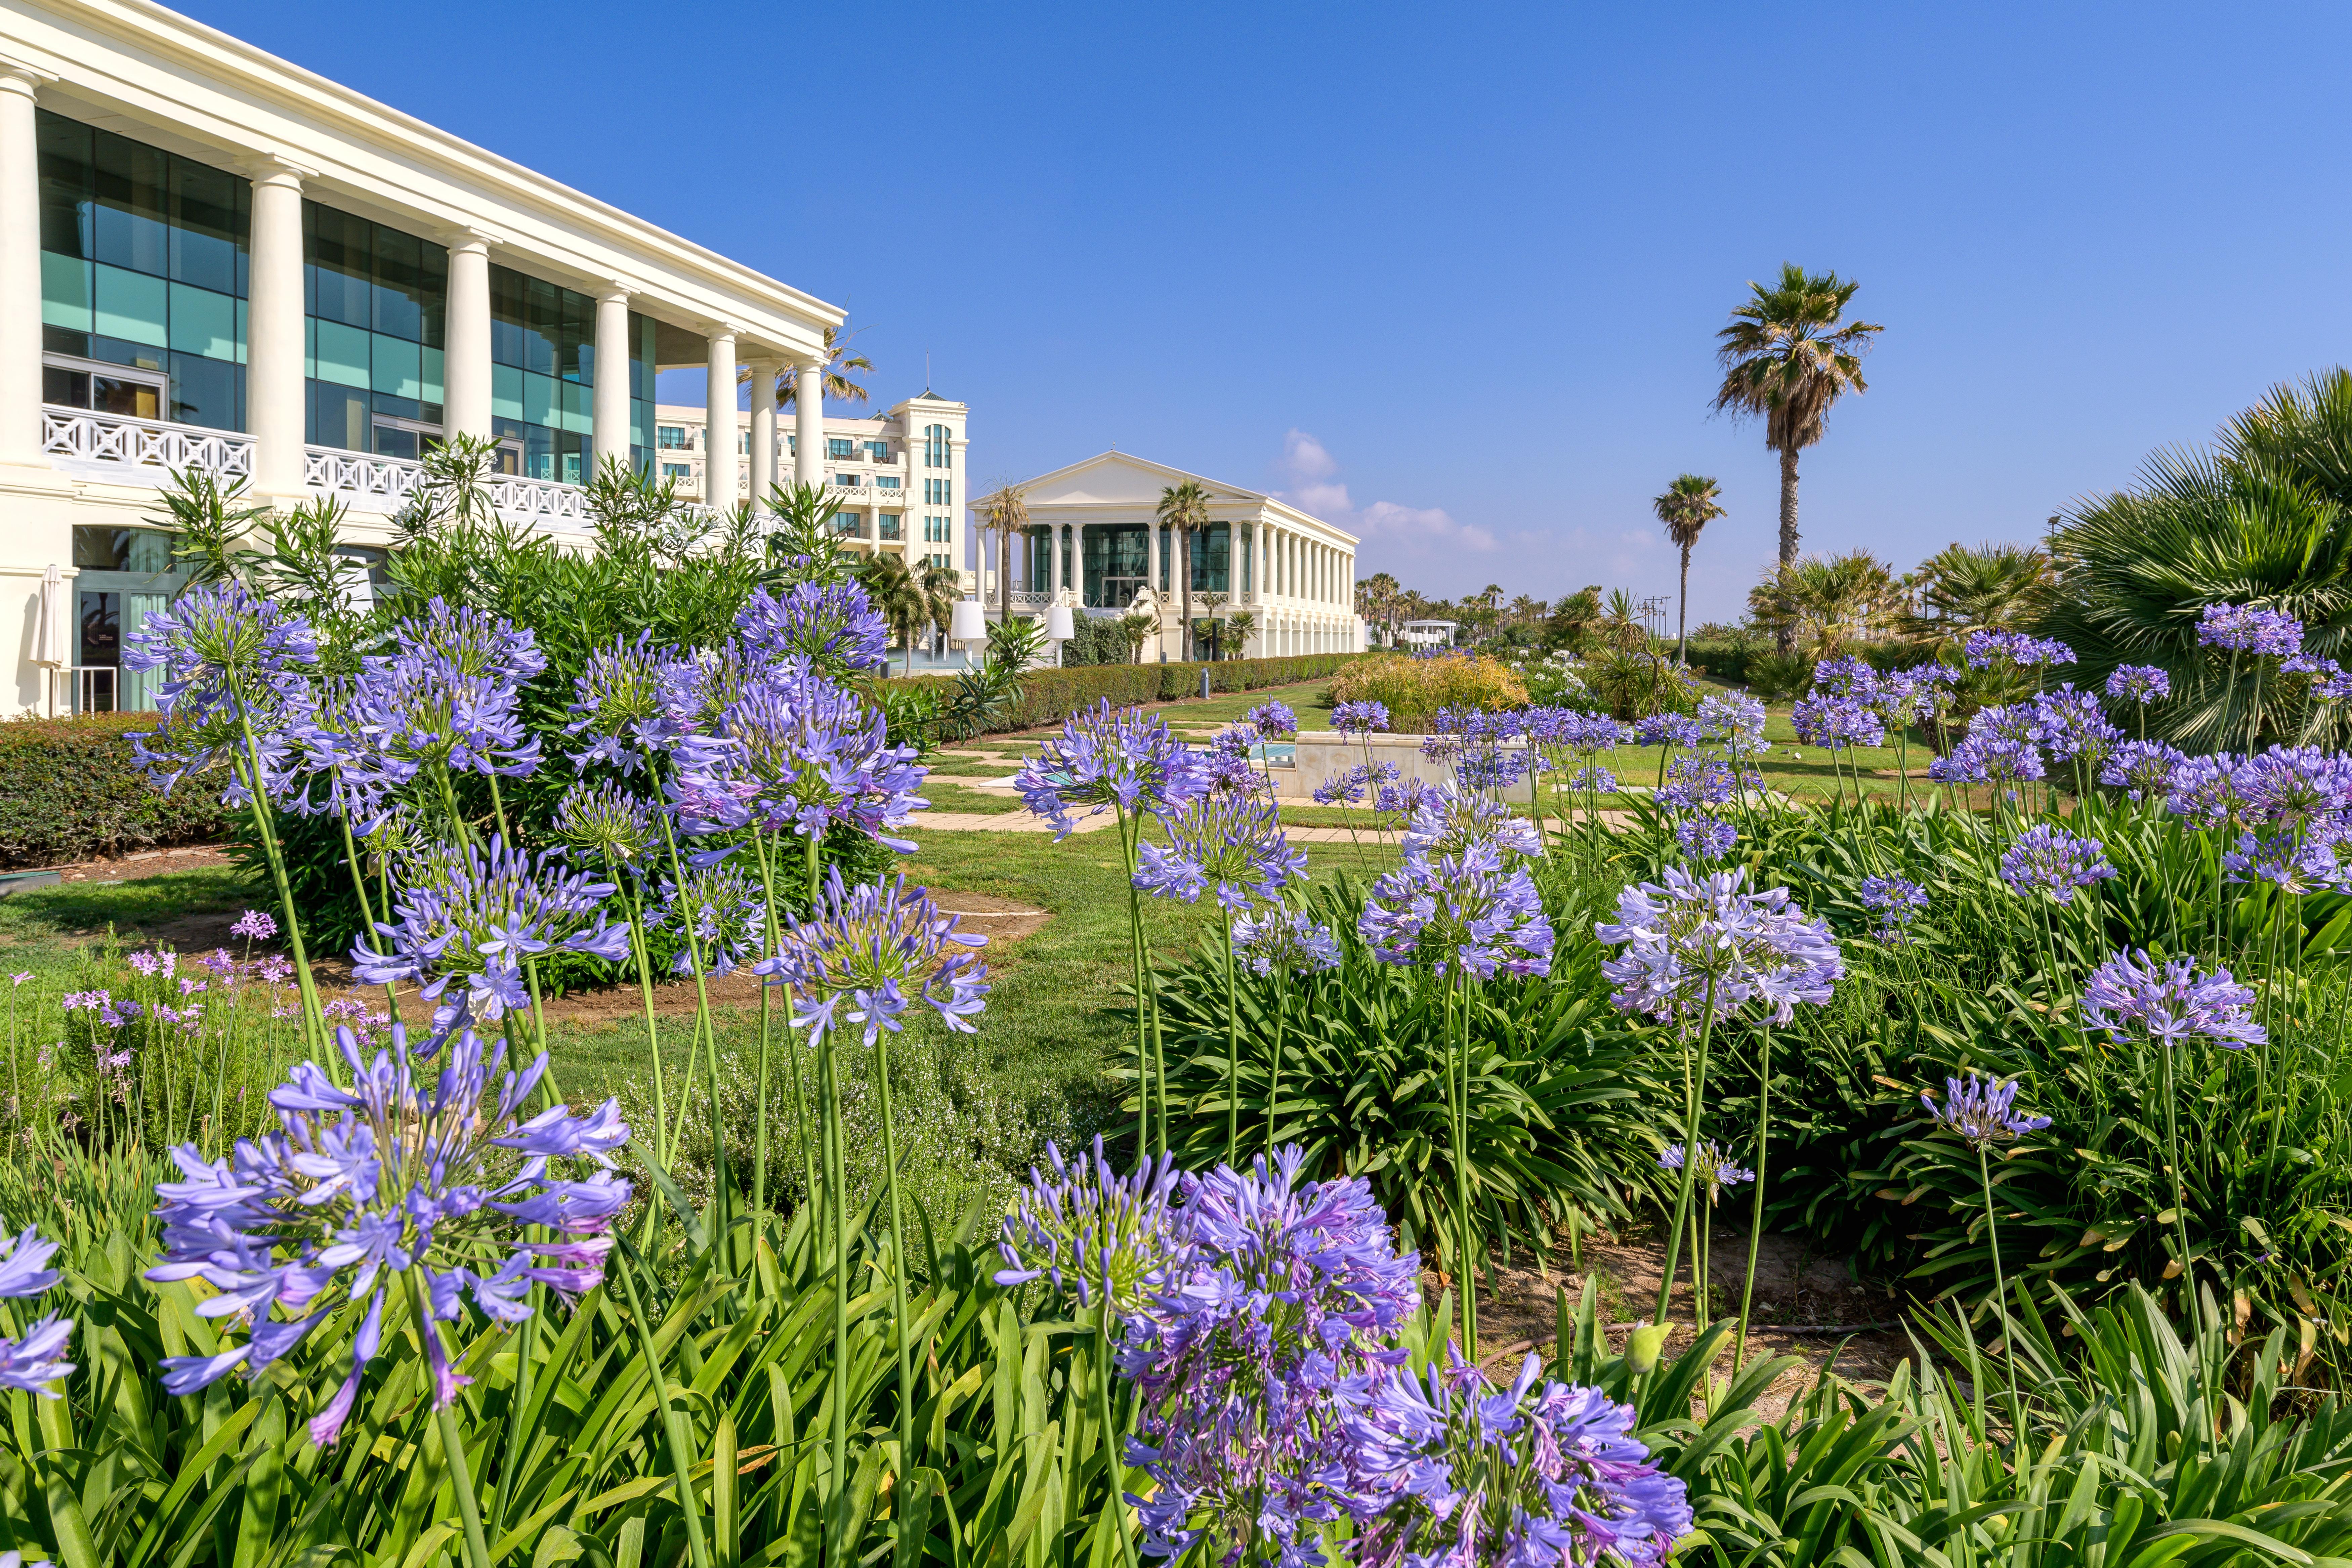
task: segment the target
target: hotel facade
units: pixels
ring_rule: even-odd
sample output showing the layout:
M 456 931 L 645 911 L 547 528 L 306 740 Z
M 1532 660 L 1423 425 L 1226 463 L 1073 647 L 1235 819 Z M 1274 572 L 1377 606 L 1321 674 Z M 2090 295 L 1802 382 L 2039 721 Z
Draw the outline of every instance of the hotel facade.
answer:
M 917 563 L 957 571 L 968 590 L 978 581 L 967 569 L 967 530 L 961 521 L 971 501 L 966 480 L 967 405 L 926 391 L 871 417 L 825 416 L 818 479 L 838 504 L 835 525 L 841 541 L 855 554 L 899 554 Z M 655 409 L 655 454 L 658 477 L 677 481 L 680 494 L 701 498 L 709 454 L 709 409 L 663 404 Z M 740 412 L 732 413 L 737 483 L 750 483 L 754 420 Z M 800 430 L 779 432 L 771 427 L 767 457 L 775 471 L 792 471 L 799 462 Z
M 1095 616 L 1157 615 L 1160 631 L 1142 649 L 1146 660 L 1185 658 L 1178 543 L 1155 514 L 1164 489 L 1192 480 L 1205 490 L 1208 523 L 1192 532 L 1189 551 L 1194 620 L 1246 613 L 1253 626 L 1239 652 L 1252 658 L 1362 650 L 1365 625 L 1353 609 L 1356 537 L 1275 497 L 1126 454 L 1108 451 L 1020 484 L 1030 525 L 1013 540 L 1013 612 L 1031 615 L 1057 603 Z M 999 612 L 993 587 L 986 602 L 991 616 Z M 1213 607 L 1203 595 L 1222 595 Z
M 0 619 L 12 647 L 0 678 L 0 705 L 15 712 L 152 704 L 118 666 L 121 643 L 177 589 L 158 496 L 173 468 L 197 468 L 247 484 L 250 501 L 282 508 L 329 497 L 345 505 L 353 552 L 382 543 L 415 484 L 425 444 L 464 431 L 497 443 L 496 503 L 507 518 L 571 542 L 588 538 L 583 482 L 606 457 L 646 467 L 662 462 L 654 376 L 663 368 L 704 367 L 711 391 L 703 423 L 741 420 L 749 450 L 697 491 L 721 507 L 783 479 L 823 483 L 831 442 L 819 395 L 824 330 L 844 320 L 836 307 L 186 17 L 142 0 L 0 0 Z M 961 419 L 905 403 L 917 426 L 953 423 L 961 503 Z M 783 439 L 774 386 L 789 374 L 795 392 L 791 439 Z M 740 366 L 754 388 L 748 415 L 736 408 Z

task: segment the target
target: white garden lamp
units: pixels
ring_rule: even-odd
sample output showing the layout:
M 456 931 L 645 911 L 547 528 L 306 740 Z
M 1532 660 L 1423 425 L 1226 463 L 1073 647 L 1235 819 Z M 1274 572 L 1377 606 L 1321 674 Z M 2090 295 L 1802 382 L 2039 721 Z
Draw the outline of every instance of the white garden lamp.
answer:
M 964 645 L 967 666 L 971 663 L 971 645 L 985 641 L 986 634 L 984 608 L 976 598 L 957 601 L 952 609 L 949 637 L 950 641 Z
M 1045 637 L 1054 646 L 1055 667 L 1061 665 L 1066 644 L 1075 637 L 1074 615 L 1070 607 L 1063 604 L 1055 604 L 1048 607 L 1045 617 Z
M 52 563 L 45 570 L 39 596 L 33 662 L 47 668 L 44 697 L 53 714 L 57 672 L 72 667 L 73 652 L 69 639 L 70 620 L 63 574 L 59 566 Z

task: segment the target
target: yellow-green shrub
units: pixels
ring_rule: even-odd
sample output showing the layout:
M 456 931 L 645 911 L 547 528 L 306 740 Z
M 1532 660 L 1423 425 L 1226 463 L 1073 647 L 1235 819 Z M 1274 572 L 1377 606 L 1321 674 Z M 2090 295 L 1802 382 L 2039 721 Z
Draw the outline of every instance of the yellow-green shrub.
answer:
M 1376 700 L 1389 708 L 1391 730 L 1408 733 L 1423 728 L 1441 708 L 1473 709 L 1491 711 L 1526 705 L 1529 695 L 1522 679 L 1501 662 L 1488 657 L 1448 655 L 1426 659 L 1402 655 L 1377 655 L 1360 659 L 1339 673 L 1330 689 L 1334 702 Z

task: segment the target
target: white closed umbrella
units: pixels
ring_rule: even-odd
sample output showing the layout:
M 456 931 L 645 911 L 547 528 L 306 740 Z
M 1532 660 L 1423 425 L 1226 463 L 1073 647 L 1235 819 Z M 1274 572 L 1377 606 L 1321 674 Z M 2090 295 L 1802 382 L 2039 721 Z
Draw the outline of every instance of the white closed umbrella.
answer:
M 53 562 L 45 569 L 38 605 L 33 662 L 50 670 L 47 695 L 54 705 L 55 672 L 72 666 L 72 626 L 68 616 L 66 583 L 61 568 Z

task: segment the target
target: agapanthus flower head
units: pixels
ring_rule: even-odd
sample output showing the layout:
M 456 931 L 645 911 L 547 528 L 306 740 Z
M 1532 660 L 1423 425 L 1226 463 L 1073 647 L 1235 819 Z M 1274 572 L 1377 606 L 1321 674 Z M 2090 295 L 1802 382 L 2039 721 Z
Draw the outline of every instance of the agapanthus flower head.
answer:
M 19 1392 L 47 1399 L 61 1397 L 54 1384 L 75 1370 L 75 1364 L 62 1359 L 76 1322 L 49 1313 L 14 1339 L 0 1339 L 0 1390 Z M 25 1300 L 40 1297 L 59 1284 L 59 1271 L 47 1267 L 58 1247 L 43 1237 L 37 1227 L 28 1226 L 14 1237 L 0 1237 L 0 1298 Z
M 1320 1561 L 1315 1541 L 1349 1510 L 1349 1397 L 1370 1373 L 1406 1360 L 1392 1337 L 1419 1305 L 1417 1256 L 1399 1253 L 1391 1228 L 1363 1178 L 1303 1182 L 1304 1151 L 1292 1144 L 1243 1173 L 1222 1167 L 1204 1177 L 1181 1176 L 1170 1226 L 1181 1262 L 1150 1310 L 1129 1317 L 1117 1364 L 1136 1387 L 1140 1416 L 1129 1454 L 1157 1483 L 1136 1505 L 1149 1552 L 1178 1555 L 1206 1533 L 1210 1562 L 1244 1546 L 1299 1565 Z
M 1690 1161 L 1695 1187 L 1702 1191 L 1709 1205 L 1716 1203 L 1727 1188 L 1755 1181 L 1754 1171 L 1735 1165 L 1713 1140 L 1699 1145 L 1696 1158 Z M 1686 1161 L 1685 1144 L 1675 1142 L 1664 1146 L 1658 1158 L 1658 1165 L 1666 1171 L 1682 1172 Z
M 542 1283 L 575 1298 L 600 1283 L 614 1223 L 631 1191 L 609 1168 L 630 1132 L 613 1100 L 587 1117 L 557 1104 L 525 1120 L 524 1108 L 547 1068 L 543 1054 L 520 1073 L 504 1072 L 505 1045 L 488 1053 L 471 1029 L 420 1050 L 396 1025 L 388 1048 L 367 1059 L 348 1028 L 334 1031 L 353 1087 L 344 1090 L 314 1063 L 303 1062 L 270 1097 L 281 1131 L 238 1142 L 228 1156 L 207 1162 L 194 1143 L 170 1151 L 184 1179 L 158 1184 L 163 1259 L 145 1277 L 159 1283 L 203 1278 L 215 1290 L 195 1308 L 200 1316 L 246 1324 L 246 1336 L 213 1355 L 164 1357 L 164 1388 L 176 1396 L 195 1393 L 242 1365 L 255 1378 L 291 1352 L 345 1300 L 370 1304 L 354 1338 L 350 1375 L 309 1423 L 313 1443 L 331 1447 L 353 1407 L 363 1372 L 381 1346 L 383 1306 L 390 1290 L 415 1274 L 427 1309 L 424 1337 L 436 1408 L 446 1405 L 467 1380 L 453 1369 L 436 1323 L 458 1320 L 466 1294 L 493 1321 L 514 1325 L 531 1315 L 530 1286 Z M 583 1182 L 551 1177 L 550 1161 L 585 1158 L 603 1169 Z
M 1313 797 L 1318 804 L 1325 805 L 1352 805 L 1360 804 L 1365 799 L 1369 784 L 1369 769 L 1360 764 L 1327 777 L 1313 792 Z
M 1589 756 L 1603 751 L 1612 751 L 1624 742 L 1630 735 L 1628 728 L 1611 716 L 1602 713 L 1569 711 L 1562 715 L 1557 726 L 1559 744 Z
M 730 859 L 688 864 L 677 878 L 664 876 L 659 882 L 659 895 L 647 913 L 646 928 L 673 933 L 682 940 L 670 969 L 674 975 L 691 974 L 698 963 L 706 975 L 725 976 L 741 963 L 758 959 L 764 952 L 764 915 L 760 889 L 740 866 Z
M 2006 785 L 2041 779 L 2046 771 L 2039 750 L 2032 741 L 1972 733 L 1955 745 L 1948 755 L 1932 760 L 1927 770 L 1930 780 L 1949 784 L 1976 783 Z
M 2317 747 L 2275 746 L 2242 759 L 2235 772 L 2234 786 L 2241 804 L 2239 815 L 2241 821 L 2280 826 L 2304 826 L 2352 811 L 2352 761 Z
M 1297 735 L 1298 726 L 1296 713 L 1288 705 L 1277 700 L 1272 700 L 1250 709 L 1240 721 L 1261 741 L 1287 739 Z
M 804 582 L 772 594 L 762 588 L 754 591 L 736 617 L 739 632 L 755 662 L 779 663 L 797 659 L 831 677 L 886 667 L 887 659 L 888 627 L 862 586 L 851 579 L 826 584 Z
M 1237 911 L 1246 908 L 1251 896 L 1270 899 L 1306 874 L 1307 855 L 1288 843 L 1275 804 L 1255 794 L 1220 792 L 1197 799 L 1158 818 L 1168 839 L 1166 847 L 1142 844 L 1133 886 L 1154 896 L 1193 902 L 1203 890 L 1213 889 L 1222 907 Z
M 1879 682 L 1879 700 L 1873 705 L 1888 726 L 1900 729 L 1913 721 L 1937 721 L 1951 707 L 1956 672 L 1947 665 L 1933 660 L 1884 676 Z
M 551 822 L 552 833 L 591 865 L 598 865 L 607 854 L 618 865 L 634 865 L 649 854 L 660 841 L 651 805 L 641 797 L 613 783 L 579 783 L 568 790 L 559 804 Z
M 1406 817 L 1432 804 L 1442 802 L 1444 793 L 1440 786 L 1414 778 L 1394 779 L 1377 786 L 1374 798 L 1374 810 L 1383 813 L 1394 813 Z
M 1088 816 L 1114 807 L 1123 813 L 1160 815 L 1181 809 L 1208 790 L 1211 781 L 1199 758 L 1168 730 L 1164 719 L 1132 709 L 1117 709 L 1106 699 L 1066 720 L 1061 734 L 1044 742 L 1037 755 L 1023 764 L 1014 780 L 1030 811 L 1054 824 L 1056 842 L 1074 828 L 1073 808 L 1083 808 Z
M 2141 707 L 2169 697 L 2170 692 L 2169 674 L 2159 667 L 2145 665 L 2124 665 L 2116 668 L 2109 676 L 2104 688 L 2110 700 L 2131 702 Z
M 1614 793 L 1620 785 L 1617 777 L 1610 769 L 1596 764 L 1589 764 L 1570 777 L 1569 784 L 1570 789 L 1601 794 Z
M 1358 734 L 1387 731 L 1390 726 L 1390 713 L 1386 705 L 1379 700 L 1366 700 L 1335 704 L 1332 714 L 1332 727 L 1340 732 Z
M 919 748 L 890 744 L 886 718 L 877 708 L 804 666 L 790 665 L 766 669 L 706 728 L 678 741 L 670 793 L 684 825 L 694 833 L 730 831 L 751 826 L 814 839 L 841 826 L 906 854 L 918 847 L 898 835 L 928 803 L 919 793 L 926 772 L 918 763 Z
M 1330 926 L 1316 921 L 1307 911 L 1276 903 L 1262 911 L 1236 916 L 1234 928 L 1234 955 L 1261 978 L 1282 974 L 1306 974 L 1336 969 L 1340 963 L 1340 951 Z
M 1885 721 L 1877 710 L 1854 697 L 1816 694 L 1800 700 L 1792 705 L 1791 717 L 1798 741 L 1837 751 L 1858 746 L 1879 746 L 1885 743 Z
M 1661 884 L 1632 884 L 1620 892 L 1617 922 L 1596 925 L 1599 941 L 1624 950 L 1602 964 L 1602 974 L 1617 987 L 1612 1001 L 1622 1009 L 1679 1021 L 1699 1018 L 1711 1002 L 1717 1017 L 1732 1017 L 1759 1002 L 1775 1023 L 1788 1023 L 1797 1003 L 1825 1004 L 1843 973 L 1843 958 L 1824 921 L 1806 917 L 1790 900 L 1787 888 L 1748 890 L 1746 868 L 1696 876 L 1669 866 Z
M 2246 759 L 2225 752 L 2182 758 L 2174 765 L 2166 797 L 2167 810 L 2208 828 L 2220 827 L 2238 821 L 2244 805 L 2239 776 Z
M 1712 694 L 1699 701 L 1696 716 L 1699 723 L 1702 740 L 1715 742 L 1746 754 L 1753 754 L 1763 750 L 1767 714 L 1764 703 L 1753 697 L 1741 692 Z
M 2039 639 L 2022 632 L 1983 628 L 1969 633 L 1963 642 L 1964 658 L 1971 668 L 1985 668 L 2002 659 L 2021 668 L 2074 663 L 2074 652 L 2067 644 L 2052 639 Z
M 402 621 L 394 628 L 393 652 L 366 658 L 347 698 L 338 757 L 339 765 L 380 787 L 395 788 L 435 768 L 505 776 L 525 776 L 538 766 L 541 742 L 523 723 L 520 684 L 545 668 L 530 630 L 435 598 L 422 614 Z
M 221 799 L 239 807 L 251 801 L 252 751 L 259 753 L 259 787 L 273 798 L 293 788 L 316 731 L 317 695 L 306 673 L 319 662 L 316 637 L 309 624 L 236 580 L 228 580 L 191 588 L 126 638 L 120 660 L 125 672 L 160 671 L 154 695 L 160 720 L 156 730 L 132 733 L 132 762 L 167 794 L 182 778 L 227 763 L 233 776 Z
M 2036 699 L 2032 705 L 2034 740 L 2053 757 L 2063 759 L 2081 758 L 2095 765 L 2123 739 L 2123 732 L 2109 722 L 2093 693 L 2077 691 L 2070 682 Z
M 614 885 L 569 869 L 560 849 L 534 854 L 509 847 L 496 835 L 485 845 L 469 842 L 401 867 L 391 906 L 392 922 L 377 922 L 377 947 L 357 942 L 352 952 L 354 976 L 368 985 L 415 981 L 424 997 L 437 1002 L 434 1027 L 444 1034 L 474 1018 L 495 1023 L 509 1010 L 530 1005 L 523 964 L 537 954 L 559 948 L 616 963 L 629 956 L 629 927 L 608 921 L 603 905 L 615 891 Z
M 2001 857 L 1998 867 L 2001 878 L 2014 891 L 2026 895 L 2037 890 L 2047 892 L 2059 904 L 2072 904 L 2075 890 L 2117 876 L 2116 868 L 2106 859 L 2103 844 L 2097 838 L 2077 836 L 2058 826 L 2045 823 L 2026 829 Z
M 2099 779 L 2104 785 L 2123 788 L 2131 801 L 2163 800 L 2170 794 L 2176 772 L 2186 760 L 2184 754 L 2162 742 L 2126 741 L 2116 745 L 2102 763 Z
M 584 747 L 571 759 L 581 770 L 600 760 L 625 773 L 635 773 L 672 744 L 682 731 L 671 706 L 676 686 L 686 668 L 675 653 L 655 647 L 650 632 L 640 632 L 633 638 L 623 634 L 588 657 L 574 681 L 575 691 L 564 733 L 584 739 Z
M 987 969 L 975 954 L 987 938 L 958 931 L 960 917 L 942 911 L 927 888 L 908 888 L 903 876 L 846 889 L 835 866 L 829 868 L 812 914 L 791 921 L 775 955 L 755 965 L 756 972 L 793 988 L 796 1025 L 809 1028 L 812 1046 L 844 1021 L 863 1024 L 866 1043 L 871 1047 L 882 1031 L 899 1032 L 902 1014 L 917 1005 L 929 1006 L 951 1031 L 976 1033 L 970 1019 L 985 1006 Z
M 1538 858 L 1545 853 L 1541 837 L 1531 821 L 1515 815 L 1507 805 L 1462 788 L 1443 786 L 1417 803 L 1407 820 L 1402 842 L 1405 856 L 1457 855 L 1475 842 L 1491 842 L 1501 851 L 1507 865 L 1518 858 Z
M 2344 868 L 2335 843 L 2344 831 L 2332 823 L 2310 829 L 2297 826 L 2240 833 L 2233 848 L 2221 858 L 2225 880 L 2231 883 L 2266 882 L 2293 896 L 2335 886 Z
M 2199 644 L 2237 653 L 2253 653 L 2259 657 L 2289 658 L 2302 650 L 2303 624 L 2291 615 L 2257 605 L 2211 604 L 2204 607 L 2195 631 Z
M 1045 1151 L 1047 1174 L 1034 1166 L 1004 1218 L 998 1249 L 1007 1267 L 994 1273 L 995 1283 L 1009 1288 L 1044 1278 L 1084 1308 L 1105 1303 L 1120 1319 L 1147 1310 L 1161 1293 L 1176 1286 L 1183 1256 L 1171 1231 L 1169 1208 L 1179 1177 L 1172 1153 L 1146 1158 L 1137 1170 L 1122 1177 L 1112 1168 L 1098 1133 L 1089 1152 L 1067 1162 L 1050 1140 Z
M 1635 743 L 1644 746 L 1695 746 L 1700 743 L 1703 736 L 1703 728 L 1698 720 L 1692 716 L 1670 711 L 1651 714 L 1636 721 L 1633 727 Z
M 229 934 L 250 941 L 267 941 L 278 935 L 278 926 L 274 917 L 263 911 L 247 909 L 229 929 Z
M 1924 889 L 1916 883 L 1896 875 L 1875 875 L 1864 879 L 1859 889 L 1860 902 L 1879 913 L 1880 921 L 1876 934 L 1884 941 L 1898 937 L 1918 910 L 1927 907 L 1929 900 Z
M 1374 880 L 1360 917 L 1359 933 L 1381 962 L 1427 965 L 1439 975 L 1464 973 L 1485 980 L 1499 973 L 1520 976 L 1548 974 L 1555 936 L 1533 881 L 1525 868 L 1507 868 L 1502 848 L 1491 839 L 1479 838 L 1454 855 L 1409 856 L 1402 865 Z
M 1874 701 L 1881 676 L 1865 659 L 1849 656 L 1832 658 L 1817 661 L 1812 674 L 1815 694 L 1850 698 L 1867 704 Z
M 1975 1148 L 1981 1149 L 2013 1142 L 2051 1124 L 2051 1118 L 2025 1115 L 2014 1108 L 2019 1087 L 2016 1079 L 1999 1080 L 1988 1078 L 1971 1069 L 1966 1080 L 1957 1077 L 1947 1078 L 1947 1094 L 1940 1104 L 1930 1094 L 1921 1094 L 1922 1103 L 1937 1121 Z
M 1665 784 L 1658 789 L 1654 797 L 1661 808 L 1676 812 L 1705 811 L 1738 801 L 1744 793 L 1759 794 L 1763 787 L 1761 774 L 1745 766 L 1736 769 L 1726 756 L 1707 754 L 1676 756 L 1668 763 Z
M 2234 1051 L 2267 1041 L 2266 1030 L 2252 1018 L 2253 990 L 2237 984 L 2226 968 L 2201 976 L 2193 959 L 2178 958 L 2158 964 L 2145 950 L 2118 952 L 2092 972 L 2082 1000 L 2084 1026 L 2105 1030 L 2117 1041 L 2143 1041 L 2172 1047 L 2203 1037 Z
M 1709 816 L 1687 816 L 1677 821 L 1675 830 L 1676 843 L 1687 858 L 1699 861 L 1711 861 L 1722 858 L 1731 851 L 1738 839 L 1738 831 L 1732 824 Z
M 1659 1568 L 1694 1523 L 1685 1483 L 1652 1462 L 1648 1448 L 1633 1436 L 1637 1418 L 1633 1405 L 1614 1404 L 1597 1389 L 1542 1380 L 1542 1360 L 1529 1353 L 1509 1388 L 1499 1390 L 1449 1345 L 1446 1363 L 1433 1363 L 1423 1378 L 1399 1367 L 1375 1382 L 1349 1423 L 1356 1445 L 1350 1511 L 1359 1520 L 1351 1561 L 1369 1568 L 1577 1568 L 1605 1563 Z

